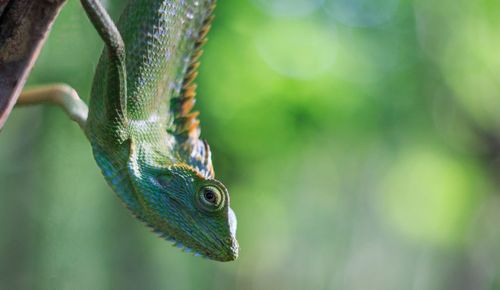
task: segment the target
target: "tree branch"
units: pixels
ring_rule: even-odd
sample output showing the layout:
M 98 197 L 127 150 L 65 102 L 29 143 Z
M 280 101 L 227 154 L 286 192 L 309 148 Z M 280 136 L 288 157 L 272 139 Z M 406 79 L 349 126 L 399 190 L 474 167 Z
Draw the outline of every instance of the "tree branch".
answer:
M 20 93 L 45 41 L 52 24 L 66 0 L 0 0 L 0 129 L 2 128 L 18 98 Z

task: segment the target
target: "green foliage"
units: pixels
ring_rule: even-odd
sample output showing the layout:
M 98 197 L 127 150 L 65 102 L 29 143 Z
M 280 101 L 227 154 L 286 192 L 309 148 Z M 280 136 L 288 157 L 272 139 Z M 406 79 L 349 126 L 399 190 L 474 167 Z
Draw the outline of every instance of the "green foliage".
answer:
M 15 110 L 0 137 L 0 289 L 399 289 L 499 289 L 500 200 L 498 194 L 500 122 L 499 72 L 500 28 L 500 2 L 492 0 L 465 1 L 343 0 L 305 1 L 219 0 L 216 20 L 202 60 L 197 108 L 201 111 L 202 133 L 211 143 L 217 176 L 227 184 L 238 219 L 238 238 L 241 248 L 239 260 L 224 265 L 184 254 L 150 233 L 125 210 L 105 183 L 93 160 L 85 136 L 55 108 L 31 108 Z M 88 96 L 92 77 L 102 44 L 76 0 L 67 2 L 31 75 L 29 85 L 63 81 L 77 88 L 84 100 Z M 114 16 L 118 14 L 124 3 L 114 0 L 109 3 Z

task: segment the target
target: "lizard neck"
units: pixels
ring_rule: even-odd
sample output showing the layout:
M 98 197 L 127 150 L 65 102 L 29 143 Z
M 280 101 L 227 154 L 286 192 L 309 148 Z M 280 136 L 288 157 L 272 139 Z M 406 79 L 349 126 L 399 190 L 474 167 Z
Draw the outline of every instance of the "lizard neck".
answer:
M 140 213 L 140 201 L 139 196 L 136 192 L 129 174 L 128 165 L 128 158 L 130 150 L 124 146 L 120 149 L 111 151 L 99 146 L 99 142 L 91 142 L 94 157 L 104 176 L 106 181 L 113 190 L 119 197 L 126 207 L 130 209 L 136 215 Z
M 143 196 L 137 192 L 133 180 L 133 175 L 140 176 L 141 168 L 165 168 L 176 163 L 178 159 L 172 154 L 177 151 L 171 149 L 173 137 L 167 133 L 159 134 L 158 128 L 152 128 L 141 125 L 134 129 L 130 134 L 131 138 L 121 144 L 111 144 L 107 143 L 103 144 L 95 139 L 91 141 L 93 151 L 96 162 L 100 168 L 107 182 L 129 209 L 131 209 L 137 217 L 142 217 L 141 206 Z M 152 134 L 149 130 L 156 130 L 156 134 Z

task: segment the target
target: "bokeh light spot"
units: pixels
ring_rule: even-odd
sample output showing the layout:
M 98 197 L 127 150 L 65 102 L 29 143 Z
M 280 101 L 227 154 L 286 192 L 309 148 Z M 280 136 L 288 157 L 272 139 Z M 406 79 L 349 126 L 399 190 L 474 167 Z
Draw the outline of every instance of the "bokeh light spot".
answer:
M 391 20 L 399 5 L 399 0 L 380 0 L 376 1 L 370 0 L 330 0 L 325 3 L 325 8 L 328 13 L 338 21 L 347 26 L 360 27 L 368 27 L 380 25 Z
M 270 14 L 274 16 L 284 16 L 293 17 L 306 16 L 312 13 L 318 9 L 323 4 L 324 0 L 253 0 L 254 3 L 262 9 L 262 11 Z
M 382 181 L 381 212 L 391 226 L 404 235 L 414 240 L 438 244 L 451 244 L 459 242 L 462 234 L 464 219 L 467 215 L 478 189 L 473 186 L 476 174 L 456 160 L 431 147 L 424 147 L 410 149 L 402 154 L 400 159 L 390 168 L 387 177 Z
M 275 21 L 262 28 L 262 30 L 258 35 L 256 41 L 257 48 L 260 55 L 265 62 L 276 71 L 289 77 L 301 79 L 310 79 L 321 75 L 326 72 L 333 66 L 335 58 L 335 46 L 334 35 L 331 29 L 316 24 L 310 21 Z

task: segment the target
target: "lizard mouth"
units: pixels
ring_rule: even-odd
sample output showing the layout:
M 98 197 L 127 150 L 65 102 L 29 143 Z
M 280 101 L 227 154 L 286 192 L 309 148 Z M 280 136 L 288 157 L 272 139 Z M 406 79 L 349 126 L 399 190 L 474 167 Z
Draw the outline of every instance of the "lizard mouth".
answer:
M 189 253 L 196 257 L 202 257 L 208 259 L 222 262 L 226 262 L 235 260 L 238 256 L 239 246 L 235 238 L 231 237 L 226 240 L 227 244 L 221 249 L 217 251 L 202 251 L 195 250 L 191 247 L 187 246 L 173 237 L 169 235 L 159 231 L 154 232 L 162 238 L 172 243 L 172 246 L 181 249 L 184 253 Z
M 156 227 L 150 224 L 147 225 L 160 237 L 172 243 L 172 246 L 181 249 L 183 252 L 192 254 L 196 257 L 200 257 L 221 262 L 229 262 L 237 259 L 239 254 L 239 246 L 236 237 L 237 220 L 233 210 L 229 207 L 228 212 L 229 235 L 224 238 L 211 234 L 206 234 L 205 242 L 201 242 L 194 238 L 190 235 L 181 231 L 169 230 L 168 227 Z
M 203 242 L 192 236 L 194 235 L 178 230 L 174 230 L 165 224 L 159 227 L 151 226 L 154 232 L 164 239 L 171 242 L 173 246 L 180 249 L 184 252 L 189 253 L 197 257 L 201 257 L 222 262 L 226 262 L 236 260 L 239 254 L 239 246 L 236 237 L 237 221 L 235 213 L 229 206 L 228 209 L 228 233 L 222 236 L 216 234 L 210 231 L 202 231 L 204 234 Z M 193 229 L 197 229 L 197 225 L 193 225 Z

